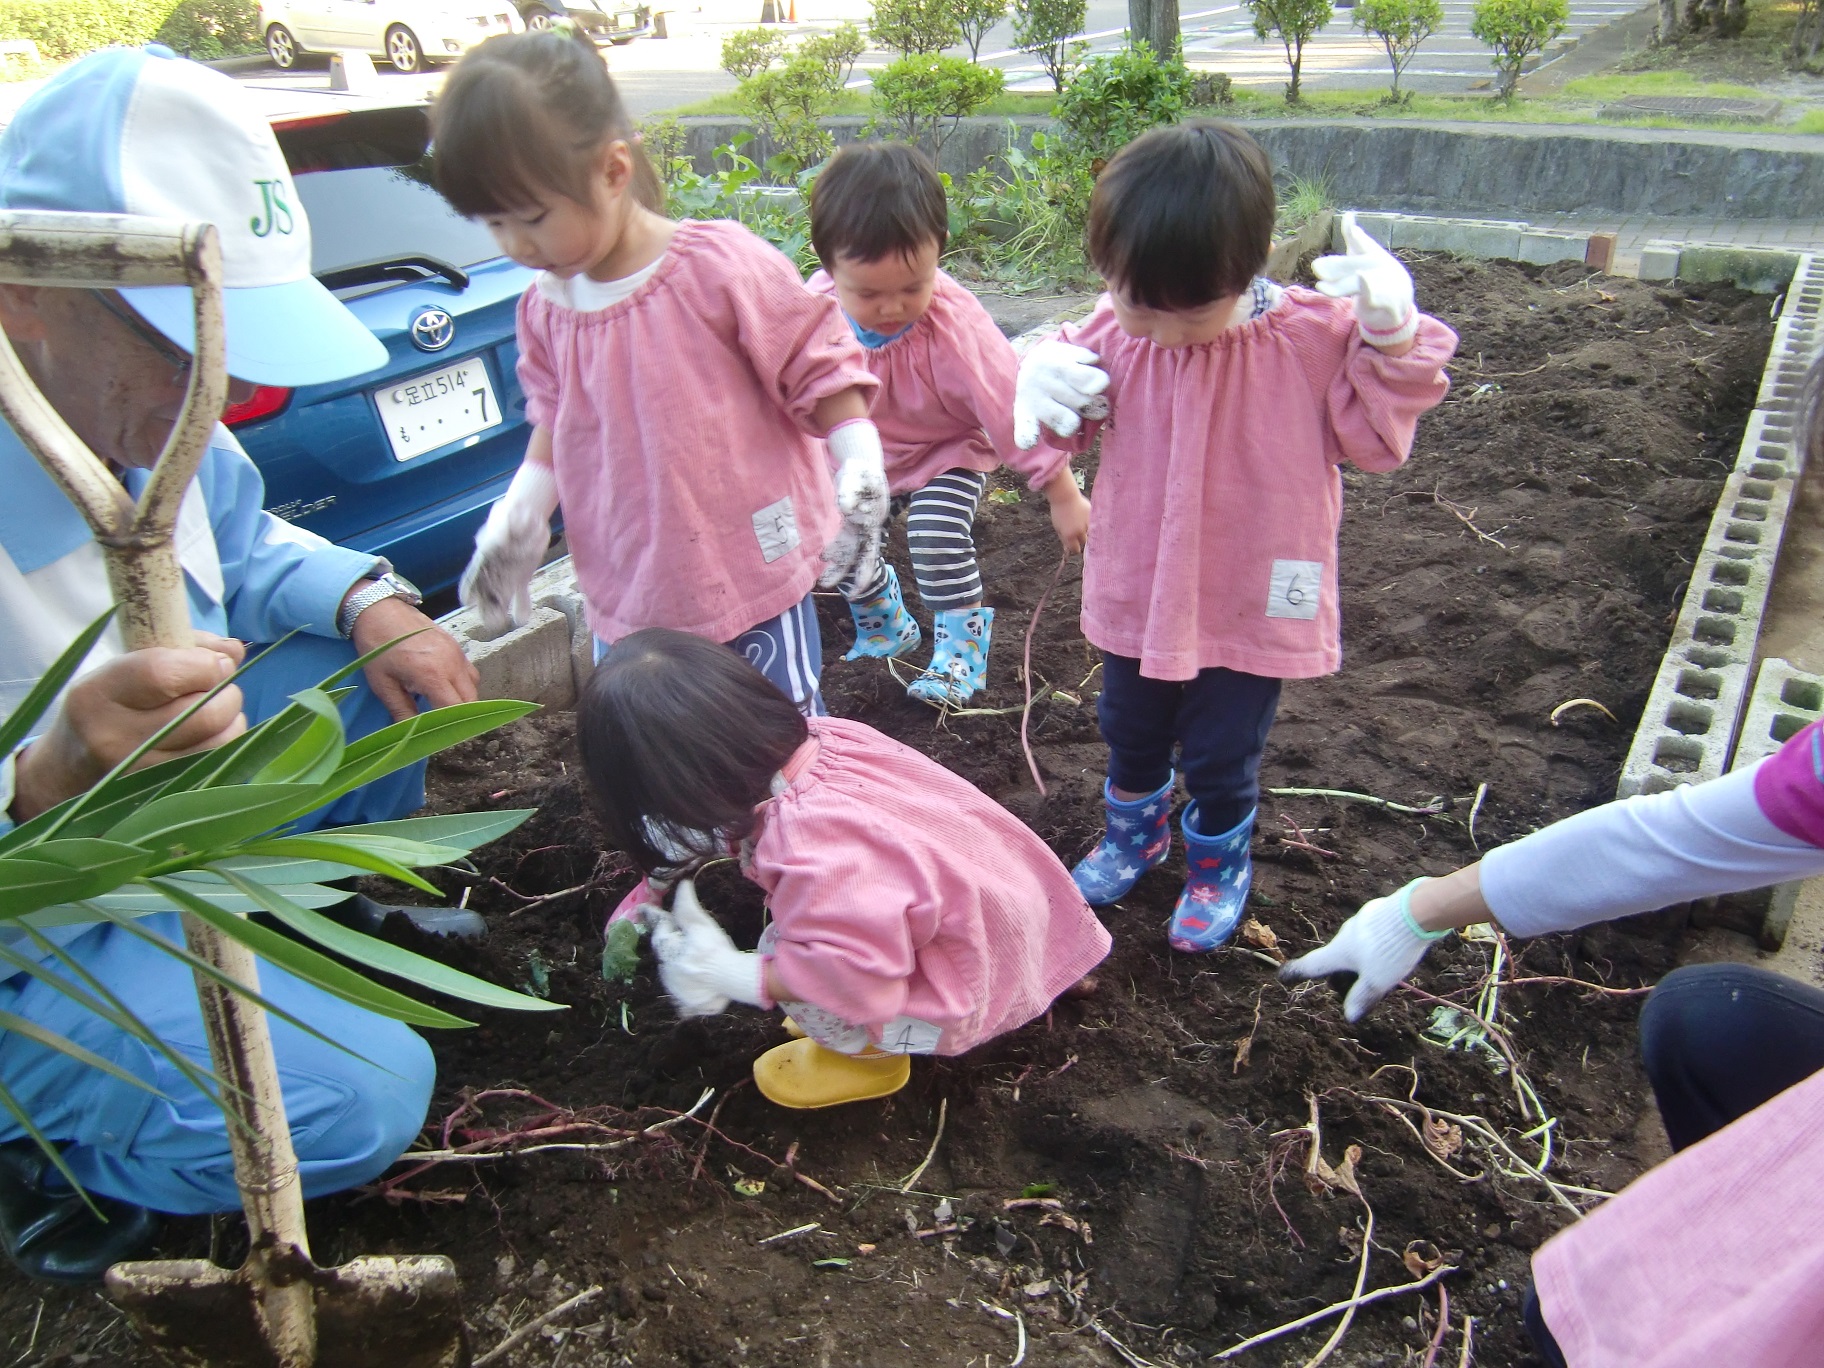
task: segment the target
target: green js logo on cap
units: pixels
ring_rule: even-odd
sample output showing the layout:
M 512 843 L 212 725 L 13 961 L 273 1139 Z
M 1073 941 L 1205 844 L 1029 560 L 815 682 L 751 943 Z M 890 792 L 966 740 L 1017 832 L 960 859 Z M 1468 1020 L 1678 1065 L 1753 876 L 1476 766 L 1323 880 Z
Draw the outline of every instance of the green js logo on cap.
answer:
M 272 234 L 289 235 L 293 232 L 295 224 L 293 213 L 283 194 L 284 181 L 277 179 L 265 179 L 254 182 L 261 192 L 262 208 L 250 221 L 250 227 L 255 236 L 263 238 Z

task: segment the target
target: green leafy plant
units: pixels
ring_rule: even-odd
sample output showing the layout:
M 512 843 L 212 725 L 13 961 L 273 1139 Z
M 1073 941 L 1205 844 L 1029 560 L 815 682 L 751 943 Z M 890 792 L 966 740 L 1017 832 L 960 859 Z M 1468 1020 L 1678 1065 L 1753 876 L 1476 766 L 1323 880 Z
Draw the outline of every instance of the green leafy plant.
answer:
M 981 46 L 988 32 L 1004 19 L 1011 0 L 956 0 L 956 18 L 964 43 L 968 46 L 972 63 L 978 60 Z
M 936 156 L 960 120 L 1003 91 L 1004 77 L 1000 69 L 980 67 L 965 59 L 940 53 L 900 58 L 877 75 L 873 84 L 885 117 L 906 140 L 926 145 Z
M 1291 78 L 1286 87 L 1286 101 L 1290 104 L 1298 104 L 1301 93 L 1301 74 L 1303 50 L 1307 42 L 1328 24 L 1333 16 L 1332 0 L 1245 0 L 1253 16 L 1253 26 L 1257 37 L 1263 40 L 1277 37 L 1282 44 L 1290 70 Z
M 807 167 L 819 164 L 834 152 L 834 141 L 819 121 L 833 109 L 843 90 L 841 68 L 801 49 L 790 54 L 781 66 L 760 71 L 741 84 L 736 93 L 776 152 L 766 168 L 788 179 Z
M 786 45 L 784 35 L 775 29 L 755 28 L 735 31 L 724 37 L 720 53 L 720 67 L 738 80 L 744 82 L 769 68 L 783 57 Z
M 951 0 L 874 0 L 869 29 L 871 37 L 881 46 L 905 56 L 935 53 L 962 42 L 963 33 Z
M 1087 158 L 1107 158 L 1149 128 L 1178 122 L 1190 102 L 1193 77 L 1178 55 L 1160 59 L 1144 41 L 1087 62 L 1072 75 L 1053 106 L 1064 147 Z
M 631 982 L 639 966 L 642 931 L 641 923 L 632 916 L 610 921 L 605 934 L 601 965 L 602 976 L 608 983 L 624 985 Z
M 1388 56 L 1393 74 L 1389 103 L 1400 103 L 1400 78 L 1421 44 L 1442 27 L 1444 17 L 1440 0 L 1357 0 L 1354 12 L 1354 24 L 1382 44 Z
M 850 22 L 843 22 L 835 30 L 806 37 L 800 44 L 799 51 L 804 55 L 829 67 L 833 72 L 839 88 L 847 86 L 855 63 L 866 49 L 866 41 L 860 27 Z
M 717 169 L 705 174 L 697 171 L 691 159 L 680 155 L 657 164 L 667 190 L 666 211 L 676 218 L 718 218 L 738 220 L 791 258 L 802 274 L 808 275 L 818 265 L 810 241 L 807 195 L 816 171 L 799 172 L 792 188 L 769 187 L 762 184 L 763 169 L 744 151 L 755 141 L 752 134 L 743 134 L 716 150 Z
M 171 12 L 168 0 L 41 0 L 0 0 L 0 39 L 29 39 L 36 43 L 44 60 L 63 63 L 107 46 L 141 46 L 150 41 Z
M 968 176 L 962 196 L 952 198 L 953 207 L 960 204 L 963 231 L 954 234 L 954 251 L 974 256 L 988 273 L 1012 290 L 1083 286 L 1092 282 L 1083 247 L 1083 217 L 1092 184 L 1086 163 L 1061 151 L 1057 138 L 1035 133 L 1031 154 L 1021 148 L 1012 129 L 1003 155 L 1004 175 L 984 166 Z
M 193 59 L 206 60 L 257 53 L 263 50 L 263 35 L 258 5 L 252 0 L 183 0 L 171 12 L 157 32 L 156 40 Z
M 1335 208 L 1335 198 L 1329 178 L 1320 174 L 1314 177 L 1293 177 L 1287 189 L 1278 196 L 1276 231 L 1286 233 L 1294 231 L 1327 210 Z
M 187 716 L 175 719 L 88 790 L 0 835 L 0 922 L 11 935 L 0 947 L 0 963 L 64 993 L 168 1061 L 180 1074 L 220 1104 L 223 1083 L 155 1034 L 50 934 L 64 927 L 110 923 L 321 1040 L 321 1034 L 176 943 L 139 924 L 154 913 L 184 912 L 303 980 L 372 1012 L 422 1027 L 460 1027 L 474 1023 L 372 981 L 363 971 L 384 973 L 447 996 L 489 1007 L 542 1010 L 555 1008 L 336 923 L 315 910 L 347 898 L 327 881 L 377 873 L 435 895 L 440 892 L 416 870 L 465 860 L 472 849 L 521 825 L 530 810 L 425 817 L 292 834 L 290 824 L 356 788 L 529 713 L 535 705 L 507 701 L 468 703 L 427 712 L 350 743 L 337 708 L 342 682 L 371 655 L 294 697 L 284 710 L 218 749 L 135 770 L 134 765 Z M 10 754 L 28 737 L 108 624 L 104 616 L 77 639 L 0 728 L 0 754 Z M 152 1092 L 151 1085 L 35 1023 L 0 1011 L 0 1027 Z M 10 1094 L 0 1087 L 0 1105 L 42 1144 L 47 1143 Z M 252 912 L 268 913 L 300 940 L 248 919 Z M 360 1041 L 329 1042 L 358 1054 Z
M 1062 91 L 1066 80 L 1087 49 L 1087 42 L 1076 41 L 1086 26 L 1086 0 L 1014 0 L 1014 40 L 1016 47 L 1034 56 L 1051 79 L 1055 90 Z
M 1568 0 L 1478 0 L 1472 13 L 1471 34 L 1492 49 L 1496 76 L 1495 98 L 1511 101 L 1525 62 L 1562 34 L 1568 22 Z

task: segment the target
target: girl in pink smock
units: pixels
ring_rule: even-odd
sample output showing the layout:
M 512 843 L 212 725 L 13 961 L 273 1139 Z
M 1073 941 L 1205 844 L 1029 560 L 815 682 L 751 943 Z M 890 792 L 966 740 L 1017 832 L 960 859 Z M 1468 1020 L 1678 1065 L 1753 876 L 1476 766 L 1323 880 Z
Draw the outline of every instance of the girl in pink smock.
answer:
M 1320 294 L 1263 279 L 1276 202 L 1267 157 L 1245 131 L 1214 121 L 1196 121 L 1148 133 L 1119 152 L 1096 181 L 1089 221 L 1090 256 L 1109 286 L 1089 318 L 1036 347 L 1022 363 L 1016 399 L 1016 441 L 1030 447 L 1044 424 L 1063 448 L 1102 438 L 1084 579 L 1082 631 L 1104 654 L 1098 720 L 1110 753 L 1104 838 L 1072 873 L 1092 905 L 1114 903 L 1169 853 L 1174 747 L 1191 800 L 1182 817 L 1188 877 L 1171 919 L 1169 942 L 1180 951 L 1210 951 L 1227 941 L 1241 920 L 1252 875 L 1249 855 L 1262 753 L 1284 679 L 1327 675 L 1341 663 L 1336 557 L 1344 462 L 1370 471 L 1392 471 L 1408 458 L 1418 417 L 1443 399 L 1455 333 L 1416 311 L 1407 271 L 1343 216 L 1348 255 L 1319 260 Z
M 532 433 L 524 463 L 482 529 L 460 593 L 498 631 L 529 613 L 528 581 L 548 548 L 551 516 L 559 504 L 589 624 L 599 644 L 652 624 L 683 630 L 734 647 L 808 712 L 819 712 L 820 637 L 809 592 L 821 576 L 874 572 L 856 561 L 877 543 L 888 505 L 879 438 L 866 412 L 876 382 L 833 301 L 809 294 L 783 255 L 735 222 L 673 222 L 658 213 L 663 194 L 597 52 L 558 33 L 498 37 L 469 52 L 445 85 L 434 109 L 435 182 L 456 211 L 485 222 L 509 258 L 542 272 L 519 302 L 518 371 Z
M 689 878 L 677 883 L 670 910 L 644 905 L 662 982 L 684 1016 L 722 1012 L 732 1001 L 785 1010 L 806 1036 L 765 1052 L 753 1067 L 763 1094 L 786 1107 L 817 1107 L 887 1095 L 906 1084 L 912 1054 L 956 1055 L 1040 1016 L 1105 957 L 1111 941 L 1048 846 L 1006 810 L 941 765 L 858 722 L 801 716 L 774 686 L 701 639 L 654 628 L 629 635 L 608 651 L 578 701 L 578 746 L 611 843 L 647 872 L 672 880 L 731 850 L 766 895 L 770 921 L 756 951 L 741 951 L 699 903 Z
M 1824 1360 L 1824 1185 L 1824 990 L 1747 964 L 1715 963 L 1678 968 L 1655 988 L 1641 1014 L 1641 1054 L 1675 1155 L 1554 1237 L 1532 1256 L 1535 1287 L 1524 1305 L 1527 1330 L 1552 1368 L 1813 1368 Z M 1813 722 L 1771 757 L 1709 782 L 1593 808 L 1488 853 L 1480 862 L 1438 879 L 1421 879 L 1361 907 L 1328 944 L 1284 967 L 1289 982 L 1353 975 L 1343 1013 L 1353 1023 L 1415 970 L 1430 946 L 1456 928 L 1493 920 L 1517 937 L 1560 932 L 1696 899 L 1824 874 L 1824 724 Z
M 1083 549 L 1090 509 L 1070 470 L 1067 452 L 1046 448 L 1023 452 L 1012 440 L 1012 405 L 1019 362 L 1010 344 L 975 297 L 937 265 L 948 238 L 948 208 L 944 188 L 930 157 L 907 143 L 865 143 L 844 147 L 818 177 L 811 198 L 811 239 L 824 267 L 810 281 L 811 290 L 836 298 L 882 387 L 872 409 L 882 437 L 893 510 L 905 512 L 909 555 L 922 601 L 933 614 L 934 655 L 927 669 L 908 687 L 910 695 L 934 704 L 960 705 L 984 686 L 995 610 L 985 606 L 971 528 L 988 473 L 1004 463 L 1019 471 L 1050 503 L 1053 526 L 1069 552 Z M 901 656 L 918 647 L 919 624 L 906 609 L 894 568 L 880 561 L 873 579 L 843 584 L 856 627 L 856 641 L 846 658 Z

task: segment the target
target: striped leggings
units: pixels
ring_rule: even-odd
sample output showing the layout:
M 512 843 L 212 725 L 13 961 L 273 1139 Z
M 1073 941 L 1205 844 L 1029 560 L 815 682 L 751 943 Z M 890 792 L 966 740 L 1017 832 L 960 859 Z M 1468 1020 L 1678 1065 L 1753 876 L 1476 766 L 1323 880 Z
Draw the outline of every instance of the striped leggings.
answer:
M 918 590 L 925 607 L 936 612 L 980 603 L 983 591 L 972 534 L 973 520 L 986 485 L 985 474 L 960 468 L 944 472 L 916 492 L 893 499 L 893 513 L 905 511 L 909 553 Z M 886 585 L 886 564 L 884 560 L 874 582 L 848 594 L 852 602 L 864 602 L 879 595 Z

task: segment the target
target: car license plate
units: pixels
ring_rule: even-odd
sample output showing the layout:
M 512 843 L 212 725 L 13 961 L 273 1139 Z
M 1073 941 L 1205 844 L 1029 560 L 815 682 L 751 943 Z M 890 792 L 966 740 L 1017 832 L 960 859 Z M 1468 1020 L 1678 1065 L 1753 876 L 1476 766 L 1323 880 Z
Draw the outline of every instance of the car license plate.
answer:
M 419 375 L 372 392 L 396 459 L 402 462 L 494 427 L 503 420 L 482 359 L 477 357 L 440 370 Z

